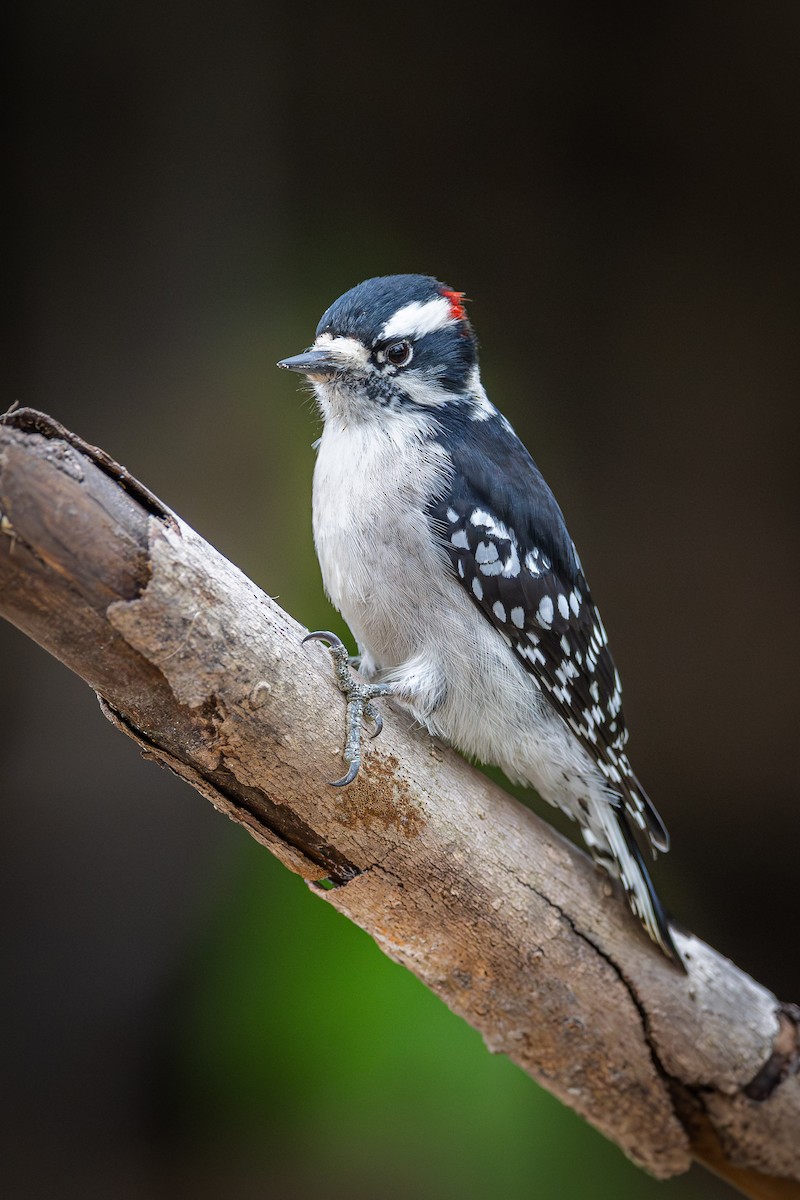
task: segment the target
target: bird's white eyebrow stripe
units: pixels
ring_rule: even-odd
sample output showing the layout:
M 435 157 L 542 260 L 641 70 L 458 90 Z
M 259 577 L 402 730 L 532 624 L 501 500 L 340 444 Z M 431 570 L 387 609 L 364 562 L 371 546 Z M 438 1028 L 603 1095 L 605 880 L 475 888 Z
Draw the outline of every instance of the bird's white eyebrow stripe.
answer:
M 385 323 L 380 334 L 380 340 L 395 338 L 417 338 L 441 329 L 455 321 L 449 300 L 442 295 L 424 302 L 414 301 L 402 307 Z

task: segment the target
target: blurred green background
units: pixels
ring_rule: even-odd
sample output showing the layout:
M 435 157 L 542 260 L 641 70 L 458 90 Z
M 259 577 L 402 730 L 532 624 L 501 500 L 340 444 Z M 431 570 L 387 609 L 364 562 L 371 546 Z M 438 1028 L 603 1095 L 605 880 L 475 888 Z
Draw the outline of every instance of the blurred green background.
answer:
M 317 421 L 309 401 L 273 363 L 307 345 L 323 308 L 362 277 L 397 271 L 432 272 L 471 297 L 489 394 L 511 417 L 559 496 L 605 618 L 625 686 L 633 762 L 672 830 L 674 851 L 657 865 L 658 887 L 675 915 L 787 999 L 800 998 L 796 945 L 797 739 L 797 75 L 800 11 L 794 3 L 625 6 L 587 4 L 377 9 L 367 4 L 271 6 L 249 0 L 210 5 L 31 1 L 14 14 L 9 102 L 16 139 L 6 266 L 2 402 L 38 406 L 113 454 L 307 625 L 338 628 L 322 593 L 310 535 L 310 486 Z M 92 693 L 16 631 L 2 626 L 0 900 L 3 944 L 0 1135 L 4 1195 L 16 1197 L 444 1197 L 548 1200 L 552 1197 L 723 1197 L 730 1191 L 701 1172 L 658 1186 L 481 1041 L 420 985 L 184 785 L 149 765 L 102 719 Z

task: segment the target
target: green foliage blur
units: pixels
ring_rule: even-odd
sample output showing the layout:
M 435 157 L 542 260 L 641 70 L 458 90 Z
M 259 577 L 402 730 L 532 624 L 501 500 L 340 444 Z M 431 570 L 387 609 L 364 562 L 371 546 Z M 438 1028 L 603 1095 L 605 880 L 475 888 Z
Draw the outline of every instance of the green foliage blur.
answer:
M 175 998 L 171 1075 L 182 1126 L 173 1132 L 195 1171 L 214 1181 L 208 1194 L 232 1179 L 271 1188 L 277 1196 L 396 1197 L 419 1195 L 451 1198 L 589 1196 L 602 1200 L 638 1200 L 656 1196 L 707 1197 L 726 1193 L 699 1174 L 663 1185 L 647 1178 L 604 1139 L 501 1056 L 489 1055 L 479 1036 L 406 971 L 383 956 L 369 938 L 250 843 L 238 851 L 237 876 L 231 896 L 187 964 Z

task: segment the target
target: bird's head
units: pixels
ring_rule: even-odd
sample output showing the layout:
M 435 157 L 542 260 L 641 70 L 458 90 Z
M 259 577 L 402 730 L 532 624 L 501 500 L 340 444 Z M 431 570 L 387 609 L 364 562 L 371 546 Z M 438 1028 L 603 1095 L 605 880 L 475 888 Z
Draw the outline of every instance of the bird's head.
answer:
M 369 278 L 341 296 L 321 317 L 313 346 L 304 353 L 282 360 L 277 366 L 306 375 L 313 384 L 324 418 L 333 415 L 350 420 L 368 420 L 391 414 L 433 413 L 480 387 L 477 374 L 477 343 L 465 311 L 462 296 L 431 277 L 411 274 Z

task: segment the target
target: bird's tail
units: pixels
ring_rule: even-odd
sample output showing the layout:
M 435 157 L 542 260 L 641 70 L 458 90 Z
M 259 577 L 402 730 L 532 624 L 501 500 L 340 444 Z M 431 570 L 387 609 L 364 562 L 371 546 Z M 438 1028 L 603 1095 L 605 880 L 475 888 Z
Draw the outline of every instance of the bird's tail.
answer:
M 684 964 L 672 938 L 669 921 L 651 880 L 625 810 L 610 804 L 596 805 L 591 828 L 583 829 L 583 835 L 592 856 L 613 876 L 621 881 L 630 908 L 639 919 L 650 937 L 668 957 L 685 970 Z

